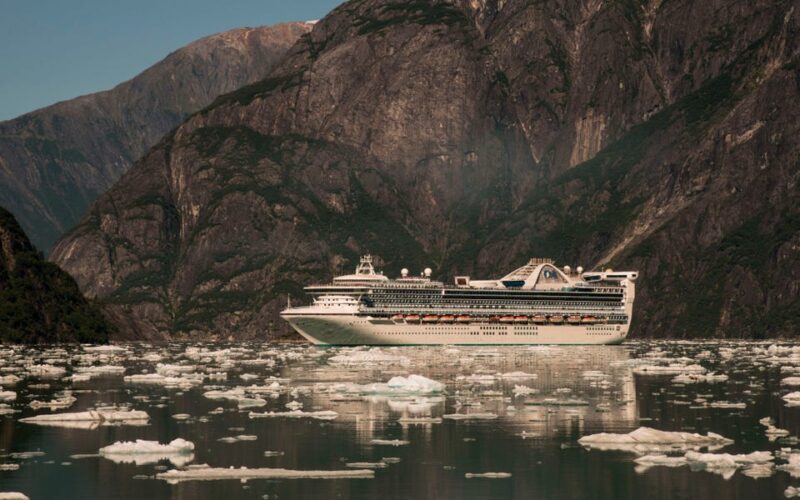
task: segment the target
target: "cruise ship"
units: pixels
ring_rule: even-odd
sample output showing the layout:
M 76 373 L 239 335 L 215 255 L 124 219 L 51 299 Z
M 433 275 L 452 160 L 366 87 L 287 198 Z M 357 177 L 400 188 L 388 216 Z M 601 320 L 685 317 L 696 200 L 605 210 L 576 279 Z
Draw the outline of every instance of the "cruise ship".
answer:
M 430 267 L 415 277 L 403 268 L 399 277 L 392 279 L 375 271 L 370 255 L 361 258 L 354 274 L 335 277 L 331 283 L 304 287 L 313 300 L 310 305 L 286 308 L 280 315 L 303 337 L 317 345 L 347 345 L 492 344 L 614 344 L 622 342 L 627 336 L 632 316 L 637 272 L 620 272 L 616 271 L 586 272 L 581 268 L 556 267 L 551 259 L 534 258 L 500 279 L 475 280 L 467 276 L 456 276 L 452 285 L 433 280 Z

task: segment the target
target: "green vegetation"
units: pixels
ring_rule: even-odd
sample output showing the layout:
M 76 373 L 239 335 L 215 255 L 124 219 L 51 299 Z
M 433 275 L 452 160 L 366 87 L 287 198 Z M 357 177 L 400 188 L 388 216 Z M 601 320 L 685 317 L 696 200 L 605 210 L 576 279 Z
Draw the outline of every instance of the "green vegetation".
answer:
M 0 342 L 27 343 L 71 342 L 106 342 L 111 329 L 105 320 L 98 305 L 87 301 L 80 292 L 74 280 L 56 265 L 46 261 L 39 252 L 35 250 L 12 215 L 4 209 L 0 209 L 0 296 Z
M 452 5 L 445 3 L 436 3 L 424 0 L 413 0 L 407 2 L 389 3 L 382 6 L 379 10 L 380 17 L 373 17 L 357 16 L 354 24 L 358 29 L 358 34 L 363 35 L 378 32 L 388 27 L 400 24 L 407 24 L 461 26 L 466 26 L 468 21 L 463 12 Z

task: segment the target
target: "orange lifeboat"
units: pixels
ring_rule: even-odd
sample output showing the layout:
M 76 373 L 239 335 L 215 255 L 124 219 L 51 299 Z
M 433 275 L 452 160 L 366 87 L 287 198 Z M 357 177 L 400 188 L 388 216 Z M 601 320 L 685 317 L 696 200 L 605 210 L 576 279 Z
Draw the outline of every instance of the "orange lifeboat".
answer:
M 497 322 L 500 320 L 499 316 L 490 316 L 488 321 L 492 323 L 496 323 Z
M 503 316 L 499 318 L 499 321 L 502 323 L 513 323 L 515 318 L 513 317 L 515 316 Z
M 529 319 L 528 318 L 527 316 L 515 316 L 514 318 L 514 322 L 517 323 L 527 323 Z
M 426 315 L 422 317 L 422 322 L 425 323 L 435 323 L 439 321 L 439 316 L 437 315 Z
M 540 315 L 534 315 L 532 319 L 534 323 L 538 324 L 542 324 L 547 322 L 547 317 L 544 315 L 538 314 Z
M 406 323 L 407 322 L 412 323 L 416 323 L 420 321 L 420 316 L 417 314 L 412 314 L 405 316 Z
M 549 316 L 548 318 L 549 322 L 555 324 L 559 324 L 563 323 L 564 319 L 563 316 L 553 315 L 555 316 Z
M 456 322 L 459 323 L 468 323 L 471 321 L 471 317 L 468 315 L 460 315 L 456 317 Z
M 581 321 L 584 324 L 593 324 L 597 322 L 596 318 L 593 316 L 584 316 Z
M 403 321 L 404 317 L 402 314 L 396 314 L 391 317 L 391 320 L 395 322 L 399 322 Z
M 571 324 L 580 324 L 582 320 L 581 316 L 575 315 L 571 315 L 567 317 L 567 322 Z
M 440 319 L 441 322 L 447 322 L 449 323 L 455 321 L 455 316 L 451 315 L 442 315 Z

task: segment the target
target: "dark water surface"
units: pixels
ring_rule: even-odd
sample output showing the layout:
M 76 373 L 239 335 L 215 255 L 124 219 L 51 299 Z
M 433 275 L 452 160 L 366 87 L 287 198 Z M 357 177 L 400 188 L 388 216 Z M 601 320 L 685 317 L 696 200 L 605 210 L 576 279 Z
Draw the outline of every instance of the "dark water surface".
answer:
M 774 468 L 770 477 L 754 479 L 742 469 L 721 473 L 689 467 L 637 469 L 634 452 L 588 450 L 576 442 L 581 436 L 601 432 L 628 432 L 642 425 L 669 431 L 714 432 L 736 441 L 716 453 L 745 453 L 800 447 L 789 440 L 769 441 L 758 419 L 769 416 L 792 436 L 800 436 L 800 408 L 787 408 L 781 397 L 795 388 L 780 384 L 800 363 L 800 351 L 784 343 L 780 349 L 757 343 L 659 343 L 601 347 L 411 347 L 372 349 L 324 349 L 294 344 L 214 344 L 126 345 L 118 352 L 87 352 L 78 347 L 62 349 L 0 348 L 0 376 L 15 375 L 22 379 L 2 389 L 18 393 L 4 411 L 20 410 L 0 417 L 0 464 L 19 464 L 18 470 L 0 470 L 0 492 L 19 491 L 34 499 L 220 499 L 358 498 L 403 499 L 451 498 L 626 499 L 783 498 L 786 487 L 800 485 L 788 472 Z M 100 448 L 118 441 L 145 439 L 166 443 L 179 436 L 196 444 L 191 464 L 230 467 L 343 470 L 352 462 L 379 462 L 385 457 L 395 457 L 371 479 L 276 479 L 195 481 L 172 484 L 154 477 L 157 472 L 177 467 L 168 460 L 141 464 L 121 463 L 96 455 Z M 20 418 L 49 413 L 76 412 L 110 404 L 148 412 L 151 421 L 145 426 L 48 427 L 19 422 Z M 105 374 L 74 382 L 66 378 L 86 366 L 125 366 L 125 375 L 156 371 L 157 364 L 188 365 L 179 369 L 204 375 L 226 373 L 226 381 L 207 377 L 200 384 L 178 388 L 132 383 L 119 374 Z M 698 363 L 706 369 L 729 377 L 727 382 L 678 384 L 671 375 L 637 375 L 637 366 Z M 415 373 L 445 384 L 442 394 L 387 394 L 379 388 L 363 386 Z M 272 386 L 251 396 L 266 399 L 265 406 L 240 409 L 236 400 L 211 400 L 203 395 L 209 390 Z M 249 418 L 249 412 L 285 411 L 289 401 L 301 402 L 305 411 L 333 410 L 338 418 L 328 421 L 306 418 Z M 77 401 L 66 410 L 31 409 L 31 400 L 50 401 L 69 388 Z M 50 378 L 31 374 L 28 366 L 45 362 L 66 368 L 66 374 Z M 495 413 L 492 420 L 434 420 L 454 413 Z M 511 478 L 466 478 L 465 473 L 510 472 Z M 255 440 L 226 443 L 218 439 L 240 435 L 256 436 Z M 745 404 L 745 409 L 709 407 L 719 401 Z M 514 396 L 515 384 L 535 389 L 535 394 Z M 399 446 L 372 444 L 373 439 L 409 441 Z M 407 417 L 435 419 L 430 423 L 403 423 Z M 535 373 L 535 377 L 505 375 L 513 372 Z M 12 455 L 32 451 L 44 452 L 39 456 Z M 191 415 L 184 421 L 172 417 L 177 414 Z

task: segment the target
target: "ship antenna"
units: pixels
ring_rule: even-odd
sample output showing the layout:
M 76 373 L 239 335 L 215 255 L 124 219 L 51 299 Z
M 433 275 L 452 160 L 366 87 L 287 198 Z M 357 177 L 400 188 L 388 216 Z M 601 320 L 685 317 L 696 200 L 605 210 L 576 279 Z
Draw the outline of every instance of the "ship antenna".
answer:
M 291 302 L 291 295 L 289 294 L 287 294 L 287 308 L 291 308 L 292 307 Z

